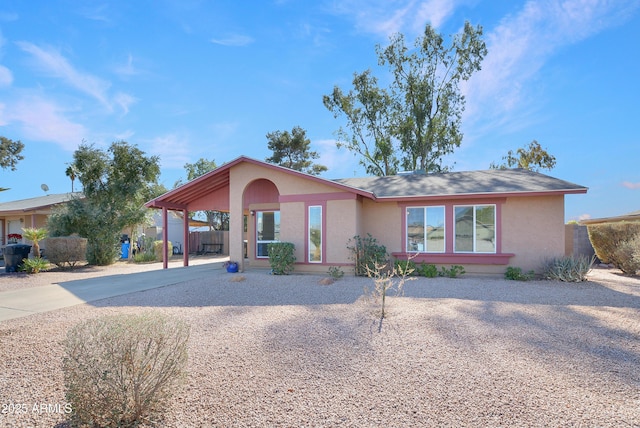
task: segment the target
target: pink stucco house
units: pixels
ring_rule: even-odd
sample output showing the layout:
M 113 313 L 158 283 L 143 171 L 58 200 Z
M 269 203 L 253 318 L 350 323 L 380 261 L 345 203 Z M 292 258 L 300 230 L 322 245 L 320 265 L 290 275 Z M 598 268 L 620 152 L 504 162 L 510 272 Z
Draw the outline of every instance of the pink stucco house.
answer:
M 165 220 L 169 210 L 189 211 L 206 210 L 228 211 L 230 215 L 229 248 L 230 259 L 241 262 L 241 268 L 269 266 L 266 250 L 267 244 L 274 241 L 291 242 L 296 246 L 296 272 L 326 272 L 330 266 L 342 266 L 347 270 L 352 264 L 347 246 L 349 238 L 370 234 L 386 247 L 392 257 L 400 259 L 415 256 L 414 261 L 441 265 L 463 265 L 467 272 L 501 274 L 508 265 L 535 270 L 546 257 L 564 255 L 564 195 L 586 193 L 587 188 L 539 173 L 516 169 L 387 176 L 328 180 L 242 156 L 190 182 L 148 202 L 146 207 L 162 209 Z M 184 264 L 188 265 L 188 249 L 184 250 Z M 189 232 L 185 225 L 185 238 Z

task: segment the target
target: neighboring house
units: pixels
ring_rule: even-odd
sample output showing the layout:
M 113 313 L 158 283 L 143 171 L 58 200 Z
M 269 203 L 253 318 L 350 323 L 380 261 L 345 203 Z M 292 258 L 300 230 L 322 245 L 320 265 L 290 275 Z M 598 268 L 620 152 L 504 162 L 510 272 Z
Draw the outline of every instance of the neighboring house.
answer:
M 21 200 L 0 203 L 0 245 L 6 245 L 8 242 L 8 234 L 23 234 L 22 229 L 30 227 L 37 228 L 45 227 L 48 217 L 51 212 L 52 207 L 65 203 L 74 197 L 82 196 L 81 192 L 70 193 L 54 194 Z M 27 243 L 24 237 L 20 243 Z
M 503 273 L 507 265 L 536 270 L 545 258 L 565 255 L 564 210 L 564 195 L 587 193 L 586 187 L 527 170 L 516 169 L 430 174 L 407 174 L 392 176 L 329 180 L 242 156 L 194 180 L 148 202 L 146 207 L 162 209 L 164 222 L 170 210 L 183 211 L 214 210 L 230 212 L 229 257 L 245 265 L 268 267 L 267 244 L 274 241 L 292 242 L 296 249 L 296 271 L 326 272 L 330 266 L 353 266 L 347 246 L 351 237 L 372 235 L 397 260 L 415 256 L 414 261 L 445 265 L 463 265 L 468 273 Z M 188 266 L 188 251 L 184 251 L 184 264 Z M 245 239 L 248 247 L 245 261 L 243 248 Z
M 606 217 L 581 220 L 579 224 L 585 225 L 589 225 L 607 223 L 627 222 L 631 222 L 635 221 L 640 222 L 640 211 L 635 211 L 629 213 L 618 216 Z

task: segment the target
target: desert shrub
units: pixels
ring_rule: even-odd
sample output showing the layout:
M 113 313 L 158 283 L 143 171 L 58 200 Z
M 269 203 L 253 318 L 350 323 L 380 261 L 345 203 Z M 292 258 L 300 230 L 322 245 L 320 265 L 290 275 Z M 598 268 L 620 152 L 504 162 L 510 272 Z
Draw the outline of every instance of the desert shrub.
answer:
M 20 271 L 23 271 L 29 274 L 35 274 L 48 269 L 49 267 L 49 261 L 43 258 L 39 257 L 35 257 L 30 259 L 29 258 L 23 259 L 23 261 L 19 268 Z
M 416 263 L 412 260 L 396 260 L 394 264 L 394 267 L 396 271 L 401 272 L 399 273 L 406 272 L 408 276 L 409 275 L 417 275 L 417 268 Z
M 63 365 L 67 401 L 72 407 L 71 422 L 79 426 L 119 427 L 136 426 L 142 422 L 160 418 L 163 411 L 171 404 L 169 400 L 175 387 L 184 379 L 187 360 L 187 345 L 189 337 L 189 326 L 181 320 L 154 312 L 140 314 L 125 314 L 104 316 L 79 323 L 69 330 L 63 344 L 65 353 Z
M 133 255 L 133 262 L 138 263 L 152 262 L 156 261 L 156 256 L 154 253 L 146 252 L 139 252 Z
M 273 274 L 278 275 L 287 275 L 294 270 L 294 264 L 296 260 L 295 253 L 295 247 L 293 243 L 283 242 L 278 242 L 274 243 L 269 243 L 267 247 L 268 257 L 269 255 L 269 261 Z
M 365 289 L 365 291 L 373 297 L 376 302 L 380 302 L 381 306 L 380 311 L 380 318 L 379 331 L 381 331 L 382 325 L 382 321 L 387 315 L 385 304 L 386 304 L 386 298 L 390 291 L 395 289 L 397 295 L 403 294 L 403 287 L 406 281 L 416 279 L 409 277 L 413 272 L 409 267 L 409 263 L 401 264 L 395 264 L 392 269 L 386 264 L 381 265 L 375 262 L 373 268 L 367 268 L 367 276 L 373 279 L 374 287 L 372 290 Z
M 163 242 L 165 241 L 159 240 L 155 240 L 153 243 L 153 252 L 156 261 L 162 261 L 163 259 Z M 170 258 L 173 253 L 173 247 L 172 243 L 168 240 L 168 254 Z
M 69 267 L 73 268 L 77 263 L 86 261 L 87 243 L 87 239 L 77 236 L 69 236 L 65 237 L 49 237 L 44 240 L 46 249 L 46 257 L 49 262 L 61 268 Z
M 342 278 L 344 276 L 344 272 L 342 270 L 339 266 L 330 266 L 328 270 L 329 275 L 335 280 Z
M 421 264 L 417 266 L 416 271 L 419 276 L 423 276 L 429 278 L 434 278 L 438 276 L 438 270 L 436 266 L 432 264 L 421 263 Z
M 364 238 L 358 235 L 350 239 L 347 244 L 347 248 L 351 251 L 351 258 L 355 263 L 355 274 L 358 276 L 369 276 L 369 271 L 375 270 L 377 265 L 379 266 L 386 265 L 387 257 L 386 247 L 382 245 L 378 244 L 377 240 L 369 234 Z
M 627 274 L 633 274 L 639 269 L 634 261 L 634 256 L 635 252 L 640 251 L 634 244 L 636 237 L 640 236 L 640 222 L 622 222 L 618 223 L 609 223 L 593 225 L 588 225 L 588 230 L 589 238 L 597 256 L 603 263 L 610 263 Z
M 466 273 L 466 272 L 463 266 L 457 265 L 453 265 L 449 268 L 444 267 L 446 266 L 442 266 L 440 272 L 439 271 L 439 276 L 452 278 L 455 278 Z
M 591 269 L 594 262 L 595 258 L 582 255 L 583 256 L 570 256 L 551 258 L 544 262 L 543 269 L 543 276 L 547 279 L 564 281 L 565 282 L 578 282 L 587 280 L 587 275 Z
M 640 269 L 640 233 L 631 238 L 620 243 L 614 254 L 615 259 L 617 263 L 616 267 L 623 271 L 626 275 L 635 275 Z
M 515 267 L 509 266 L 506 270 L 504 275 L 505 279 L 512 280 L 523 281 L 527 281 L 535 278 L 535 271 L 531 270 L 525 273 L 524 273 L 520 267 Z

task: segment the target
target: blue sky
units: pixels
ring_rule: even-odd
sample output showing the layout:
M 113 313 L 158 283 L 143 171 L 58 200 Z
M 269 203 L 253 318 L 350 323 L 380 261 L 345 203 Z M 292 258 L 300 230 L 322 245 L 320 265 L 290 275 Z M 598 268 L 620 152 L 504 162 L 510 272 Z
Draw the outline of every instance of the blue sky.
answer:
M 23 142 L 26 146 L 16 171 L 0 170 L 0 187 L 12 188 L 0 194 L 0 202 L 44 195 L 41 184 L 47 184 L 50 194 L 71 191 L 71 182 L 64 172 L 76 148 L 84 141 L 106 149 L 112 141 L 124 140 L 161 159 L 161 182 L 170 189 L 179 178 L 185 178 L 184 164 L 206 158 L 221 164 L 243 154 L 261 160 L 269 156 L 266 133 L 301 126 L 322 158 L 317 161 L 329 167 L 323 178 L 343 178 L 365 175 L 352 153 L 335 148 L 335 132 L 343 123 L 325 108 L 321 98 L 337 85 L 348 91 L 354 73 L 370 69 L 383 80 L 388 72 L 376 64 L 375 44 L 387 45 L 390 35 L 400 31 L 411 44 L 429 22 L 445 35 L 458 33 L 466 21 L 483 26 L 488 52 L 481 71 L 462 87 L 468 102 L 463 120 L 463 145 L 444 161 L 456 171 L 484 169 L 507 153 L 536 140 L 557 158 L 557 167 L 548 174 L 589 187 L 587 195 L 569 195 L 566 199 L 566 220 L 622 214 L 640 209 L 640 126 L 638 102 L 640 93 L 640 3 L 635 0 L 497 1 L 461 0 L 268 0 L 255 2 L 188 0 L 124 1 L 4 0 L 0 5 L 0 135 Z

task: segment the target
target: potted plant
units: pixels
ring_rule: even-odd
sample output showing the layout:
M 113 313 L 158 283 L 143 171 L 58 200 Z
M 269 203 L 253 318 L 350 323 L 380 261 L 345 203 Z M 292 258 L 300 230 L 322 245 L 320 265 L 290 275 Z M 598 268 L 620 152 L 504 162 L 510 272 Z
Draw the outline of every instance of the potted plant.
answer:
M 239 266 L 238 262 L 232 261 L 226 261 L 225 263 L 224 261 L 223 267 L 230 273 L 237 273 L 239 268 Z

